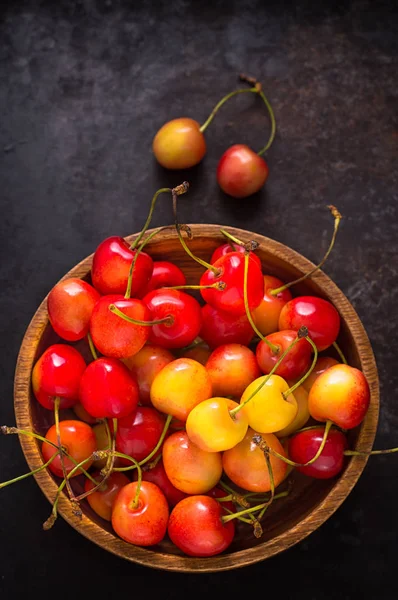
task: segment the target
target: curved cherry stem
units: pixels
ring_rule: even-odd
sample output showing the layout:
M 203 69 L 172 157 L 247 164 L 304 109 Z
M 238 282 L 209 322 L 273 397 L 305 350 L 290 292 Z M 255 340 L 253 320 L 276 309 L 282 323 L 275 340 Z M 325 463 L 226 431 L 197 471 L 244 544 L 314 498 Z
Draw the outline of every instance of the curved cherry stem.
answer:
M 58 446 L 60 450 L 60 459 L 64 480 L 66 480 L 66 485 L 69 497 L 72 502 L 77 502 L 76 498 L 70 485 L 69 479 L 67 477 L 67 473 L 64 461 L 64 454 L 61 441 L 60 429 L 59 420 L 59 409 L 60 399 L 57 395 L 54 399 L 54 412 L 55 426 L 57 441 Z
M 258 519 L 261 520 L 264 515 L 266 511 L 272 503 L 274 499 L 275 493 L 275 487 L 273 471 L 269 453 L 268 451 L 264 451 L 264 455 L 266 462 L 269 475 L 270 483 L 270 497 L 268 501 L 262 509 L 258 516 Z
M 92 354 L 93 360 L 97 360 L 98 359 L 98 355 L 94 344 L 91 335 L 89 331 L 87 334 L 87 338 L 91 354 Z
M 333 346 L 337 352 L 343 364 L 347 365 L 348 363 L 346 359 L 344 354 L 341 349 L 337 343 L 338 342 L 333 342 Z
M 305 380 L 309 377 L 313 370 L 316 364 L 318 356 L 318 350 L 315 344 L 307 334 L 304 339 L 312 346 L 314 353 L 312 363 L 310 367 L 307 372 L 303 375 L 299 381 L 298 381 L 286 391 L 282 394 L 285 399 L 296 390 L 299 386 L 303 384 Z
M 169 286 L 165 286 L 160 289 L 168 290 L 193 290 L 212 289 L 216 289 L 222 291 L 226 289 L 226 284 L 222 281 L 218 281 L 214 283 L 207 285 L 185 285 Z
M 161 324 L 165 324 L 172 325 L 174 321 L 172 315 L 170 315 L 161 319 L 150 321 L 145 321 L 133 319 L 125 314 L 112 303 L 107 307 L 111 312 L 119 317 L 124 320 L 132 324 L 140 326 L 149 326 Z
M 254 331 L 263 342 L 267 344 L 273 353 L 274 354 L 279 354 L 279 347 L 272 343 L 264 337 L 255 324 L 253 319 L 251 313 L 248 301 L 248 278 L 249 256 L 249 252 L 246 251 L 244 255 L 244 281 L 243 285 L 244 299 L 244 303 L 246 315 Z
M 364 452 L 352 450 L 346 450 L 344 451 L 344 455 L 349 456 L 360 456 L 364 457 L 374 455 L 378 455 L 389 454 L 398 452 L 398 447 L 394 448 L 378 450 L 373 450 L 369 452 Z
M 36 474 L 48 467 L 57 456 L 59 456 L 60 452 L 60 450 L 52 455 L 48 461 L 39 467 L 35 469 L 17 477 L 13 479 L 0 483 L 0 489 L 17 482 Z
M 318 265 L 317 265 L 310 271 L 306 274 L 295 280 L 277 288 L 269 291 L 270 294 L 275 296 L 287 289 L 305 280 L 310 277 L 318 270 L 323 266 L 333 248 L 335 241 L 337 233 L 342 216 L 336 207 L 330 204 L 328 207 L 332 214 L 334 218 L 334 229 L 331 241 L 327 250 L 324 256 Z
M 213 272 L 215 276 L 221 275 L 220 270 L 205 261 L 197 256 L 191 251 L 183 238 L 182 233 L 181 235 L 181 230 L 185 231 L 190 239 L 192 236 L 191 231 L 187 225 L 183 225 L 176 223 L 176 229 L 179 240 L 183 248 L 188 255 L 199 264 L 205 268 Z
M 224 229 L 220 229 L 220 231 L 227 239 L 231 246 L 233 247 L 234 251 L 236 251 L 236 247 L 232 244 L 236 244 L 241 247 L 243 247 L 249 254 L 249 252 L 253 252 L 258 248 L 259 244 L 257 241 L 253 240 L 247 241 L 249 242 L 244 242 L 240 240 L 225 230 Z
M 214 107 L 212 111 L 206 120 L 199 129 L 200 132 L 203 133 L 211 123 L 220 108 L 231 98 L 237 95 L 244 93 L 253 93 L 257 94 L 258 90 L 254 87 L 252 88 L 243 88 L 235 90 L 229 93 L 220 100 Z
M 139 463 L 135 461 L 138 474 L 137 482 L 137 486 L 135 496 L 133 500 L 129 505 L 129 508 L 134 510 L 138 508 L 139 504 L 139 497 L 142 481 L 142 470 Z
M 137 260 L 140 254 L 143 249 L 152 239 L 154 237 L 161 231 L 166 228 L 161 227 L 157 229 L 147 236 L 147 237 L 142 243 L 136 251 L 130 266 L 128 277 L 126 290 L 124 298 L 128 300 L 131 296 L 132 283 L 134 270 Z

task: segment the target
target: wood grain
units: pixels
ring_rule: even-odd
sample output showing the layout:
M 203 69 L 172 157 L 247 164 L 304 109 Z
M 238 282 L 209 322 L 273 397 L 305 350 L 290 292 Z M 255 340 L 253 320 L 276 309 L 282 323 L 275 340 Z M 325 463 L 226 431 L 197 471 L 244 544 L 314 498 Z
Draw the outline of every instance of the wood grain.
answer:
M 83 535 L 105 549 L 128 560 L 159 569 L 189 572 L 212 572 L 237 568 L 265 559 L 290 547 L 309 535 L 336 511 L 355 485 L 367 462 L 367 457 L 354 457 L 349 460 L 342 476 L 332 481 L 317 481 L 295 474 L 295 484 L 289 497 L 272 506 L 264 521 L 265 532 L 261 540 L 254 539 L 250 530 L 239 528 L 235 541 L 228 551 L 220 556 L 205 559 L 185 557 L 167 539 L 155 548 L 140 548 L 124 542 L 113 533 L 110 525 L 95 515 L 86 504 L 82 519 L 73 515 L 66 495 L 62 494 L 59 504 L 59 514 L 71 525 Z M 323 272 L 317 272 L 312 278 L 294 288 L 294 294 L 310 293 L 321 296 L 331 301 L 339 312 L 342 324 L 338 341 L 347 357 L 349 363 L 363 371 L 370 385 L 371 401 L 367 415 L 360 427 L 349 435 L 351 447 L 366 452 L 372 449 L 377 428 L 379 407 L 379 389 L 376 363 L 367 335 L 357 314 L 347 298 Z M 31 371 L 36 360 L 49 344 L 58 341 L 48 321 L 46 297 L 39 307 L 25 333 L 18 357 L 15 375 L 14 398 L 16 421 L 19 428 L 44 432 L 52 422 L 52 413 L 39 406 L 31 392 Z M 273 240 L 247 231 L 220 225 L 196 225 L 190 225 L 194 237 L 188 244 L 194 253 L 206 260 L 210 258 L 212 251 L 225 240 L 220 231 L 221 226 L 243 241 L 253 239 L 259 243 L 258 255 L 262 261 L 264 273 L 269 273 L 288 281 L 311 270 L 313 264 L 295 251 Z M 190 283 L 196 283 L 204 269 L 187 256 L 181 246 L 174 230 L 171 226 L 157 235 L 146 249 L 155 260 L 170 259 L 181 267 Z M 33 470 L 43 464 L 40 448 L 34 439 L 24 436 L 19 437 L 29 467 Z M 36 480 L 46 497 L 52 504 L 59 484 L 46 470 L 35 475 Z M 90 278 L 92 254 L 73 268 L 63 279 L 71 277 Z M 136 234 L 127 238 L 130 242 L 136 238 Z

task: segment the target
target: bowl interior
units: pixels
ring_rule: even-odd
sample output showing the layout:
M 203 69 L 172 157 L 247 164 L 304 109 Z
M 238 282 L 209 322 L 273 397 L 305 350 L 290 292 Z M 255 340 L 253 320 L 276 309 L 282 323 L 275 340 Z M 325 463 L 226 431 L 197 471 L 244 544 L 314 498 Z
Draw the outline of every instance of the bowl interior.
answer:
M 366 458 L 356 458 L 347 462 L 344 472 L 336 479 L 323 481 L 310 479 L 294 471 L 278 490 L 290 487 L 289 495 L 273 504 L 265 515 L 263 536 L 257 540 L 249 527 L 239 523 L 234 541 L 225 554 L 209 559 L 195 559 L 184 556 L 167 538 L 159 546 L 148 549 L 138 548 L 126 543 L 115 536 L 110 525 L 95 514 L 86 502 L 82 503 L 84 514 L 81 520 L 73 515 L 66 497 L 62 498 L 59 506 L 61 515 L 82 533 L 103 547 L 130 560 L 165 569 L 192 571 L 212 571 L 228 569 L 266 558 L 297 542 L 315 529 L 333 513 L 352 489 L 366 463 Z M 341 316 L 341 329 L 338 340 L 349 364 L 363 370 L 371 386 L 371 406 L 361 426 L 349 432 L 350 447 L 368 451 L 372 447 L 377 426 L 378 410 L 378 386 L 376 366 L 367 336 L 356 313 L 344 295 L 324 273 L 317 272 L 314 276 L 292 289 L 293 295 L 312 294 L 331 300 Z M 45 298 L 32 320 L 22 344 L 15 375 L 15 408 L 18 427 L 31 428 L 42 434 L 53 424 L 53 415 L 36 402 L 32 394 L 30 379 L 31 367 L 47 346 L 60 341 L 48 322 Z M 264 273 L 274 275 L 287 282 L 309 271 L 313 265 L 291 249 L 265 237 L 230 227 L 223 227 L 245 242 L 253 238 L 260 244 L 257 253 L 262 262 Z M 189 283 L 197 284 L 204 269 L 184 252 L 174 231 L 170 228 L 160 234 L 145 248 L 155 260 L 171 260 L 183 270 Z M 193 252 L 208 261 L 214 249 L 226 241 L 217 225 L 192 225 L 193 239 L 188 243 Z M 40 448 L 34 440 L 21 436 L 21 443 L 30 467 L 35 468 L 41 464 Z M 59 481 L 46 472 L 40 472 L 36 479 L 49 500 L 53 501 Z M 91 255 L 68 273 L 64 277 L 82 277 L 90 282 Z M 86 341 L 74 344 L 88 359 L 90 355 Z M 73 486 L 78 494 L 82 489 L 82 478 L 73 478 Z M 61 419 L 74 415 L 69 411 L 62 411 Z M 338 357 L 331 349 L 321 354 Z

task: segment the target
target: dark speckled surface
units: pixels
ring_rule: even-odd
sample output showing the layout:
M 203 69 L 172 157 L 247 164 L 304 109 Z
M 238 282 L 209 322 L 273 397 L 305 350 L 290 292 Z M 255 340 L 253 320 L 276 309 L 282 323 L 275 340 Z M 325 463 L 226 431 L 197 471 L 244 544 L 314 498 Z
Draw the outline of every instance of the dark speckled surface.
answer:
M 73 265 L 92 252 L 105 235 L 136 232 L 144 222 L 149 198 L 158 187 L 181 182 L 181 174 L 165 172 L 155 164 L 151 151 L 152 136 L 167 119 L 184 115 L 203 121 L 217 100 L 237 85 L 236 74 L 244 70 L 259 77 L 274 107 L 278 124 L 277 138 L 268 155 L 270 174 L 265 190 L 245 202 L 228 199 L 218 190 L 214 176 L 218 158 L 231 143 L 246 142 L 258 150 L 265 142 L 269 125 L 260 101 L 246 97 L 234 98 L 208 131 L 208 157 L 188 178 L 193 188 L 180 207 L 185 222 L 220 222 L 255 230 L 289 245 L 315 261 L 327 247 L 332 222 L 324 205 L 335 203 L 344 215 L 336 249 L 325 269 L 353 302 L 370 336 L 379 368 L 382 404 L 376 448 L 398 444 L 396 341 L 398 333 L 398 198 L 397 194 L 398 152 L 398 20 L 395 2 L 357 1 L 339 3 L 340 9 L 331 9 L 332 3 L 236 1 L 207 3 L 182 1 L 145 3 L 87 0 L 79 2 L 15 2 L 1 13 L 0 36 L 0 219 L 1 423 L 13 424 L 13 375 L 19 344 L 37 305 L 53 285 Z M 65 580 L 73 587 L 85 574 L 97 597 L 116 597 L 138 585 L 149 598 L 160 588 L 170 598 L 185 597 L 194 587 L 201 592 L 227 595 L 238 590 L 244 598 L 269 594 L 274 585 L 280 598 L 324 599 L 396 598 L 398 459 L 391 456 L 372 458 L 354 491 L 331 519 L 301 544 L 264 563 L 222 575 L 186 576 L 151 571 L 108 555 L 60 520 L 50 533 L 40 530 L 50 507 L 32 479 L 0 492 L 0 589 L 7 600 L 41 588 L 59 598 L 79 597 L 66 591 Z M 17 439 L 0 439 L 1 481 L 21 473 L 27 468 Z M 171 223 L 170 205 L 159 203 L 154 221 L 157 225 Z

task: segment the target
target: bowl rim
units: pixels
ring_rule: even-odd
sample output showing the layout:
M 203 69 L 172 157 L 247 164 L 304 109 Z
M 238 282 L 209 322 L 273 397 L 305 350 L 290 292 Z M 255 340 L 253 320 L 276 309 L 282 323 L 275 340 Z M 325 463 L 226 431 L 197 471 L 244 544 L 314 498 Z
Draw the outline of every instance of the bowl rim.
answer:
M 157 569 L 182 572 L 213 572 L 229 570 L 255 563 L 277 554 L 301 541 L 321 525 L 337 510 L 356 484 L 368 460 L 368 456 L 359 456 L 350 460 L 344 472 L 324 499 L 302 520 L 279 535 L 253 547 L 208 558 L 197 558 L 173 555 L 151 549 L 131 545 L 104 529 L 84 514 L 81 518 L 74 515 L 66 495 L 61 494 L 58 506 L 58 514 L 80 533 L 101 547 L 127 560 Z M 324 272 L 319 270 L 312 277 L 327 295 L 345 320 L 355 343 L 362 369 L 370 385 L 371 401 L 367 414 L 360 427 L 355 449 L 368 453 L 372 448 L 377 430 L 379 410 L 379 384 L 376 362 L 368 336 L 354 308 L 341 290 Z M 35 312 L 25 332 L 18 355 L 14 379 L 14 408 L 17 428 L 33 430 L 30 400 L 31 392 L 31 376 L 37 345 L 48 323 L 47 294 Z M 209 237 L 226 242 L 219 229 L 225 229 L 238 238 L 249 238 L 256 241 L 274 256 L 288 262 L 296 269 L 307 272 L 314 267 L 313 263 L 293 249 L 271 238 L 246 230 L 227 225 L 209 224 L 189 224 L 194 237 Z M 20 443 L 30 470 L 34 470 L 44 464 L 37 441 L 31 437 L 19 435 Z M 48 471 L 44 470 L 33 476 L 44 494 L 52 504 L 58 486 Z M 92 253 L 68 271 L 59 281 L 72 277 L 83 277 L 89 272 L 93 257 Z M 162 228 L 161 242 L 175 238 L 175 227 Z M 136 233 L 123 238 L 130 243 L 140 234 Z M 158 243 L 155 238 L 148 249 Z M 149 229 L 147 235 L 155 230 Z

